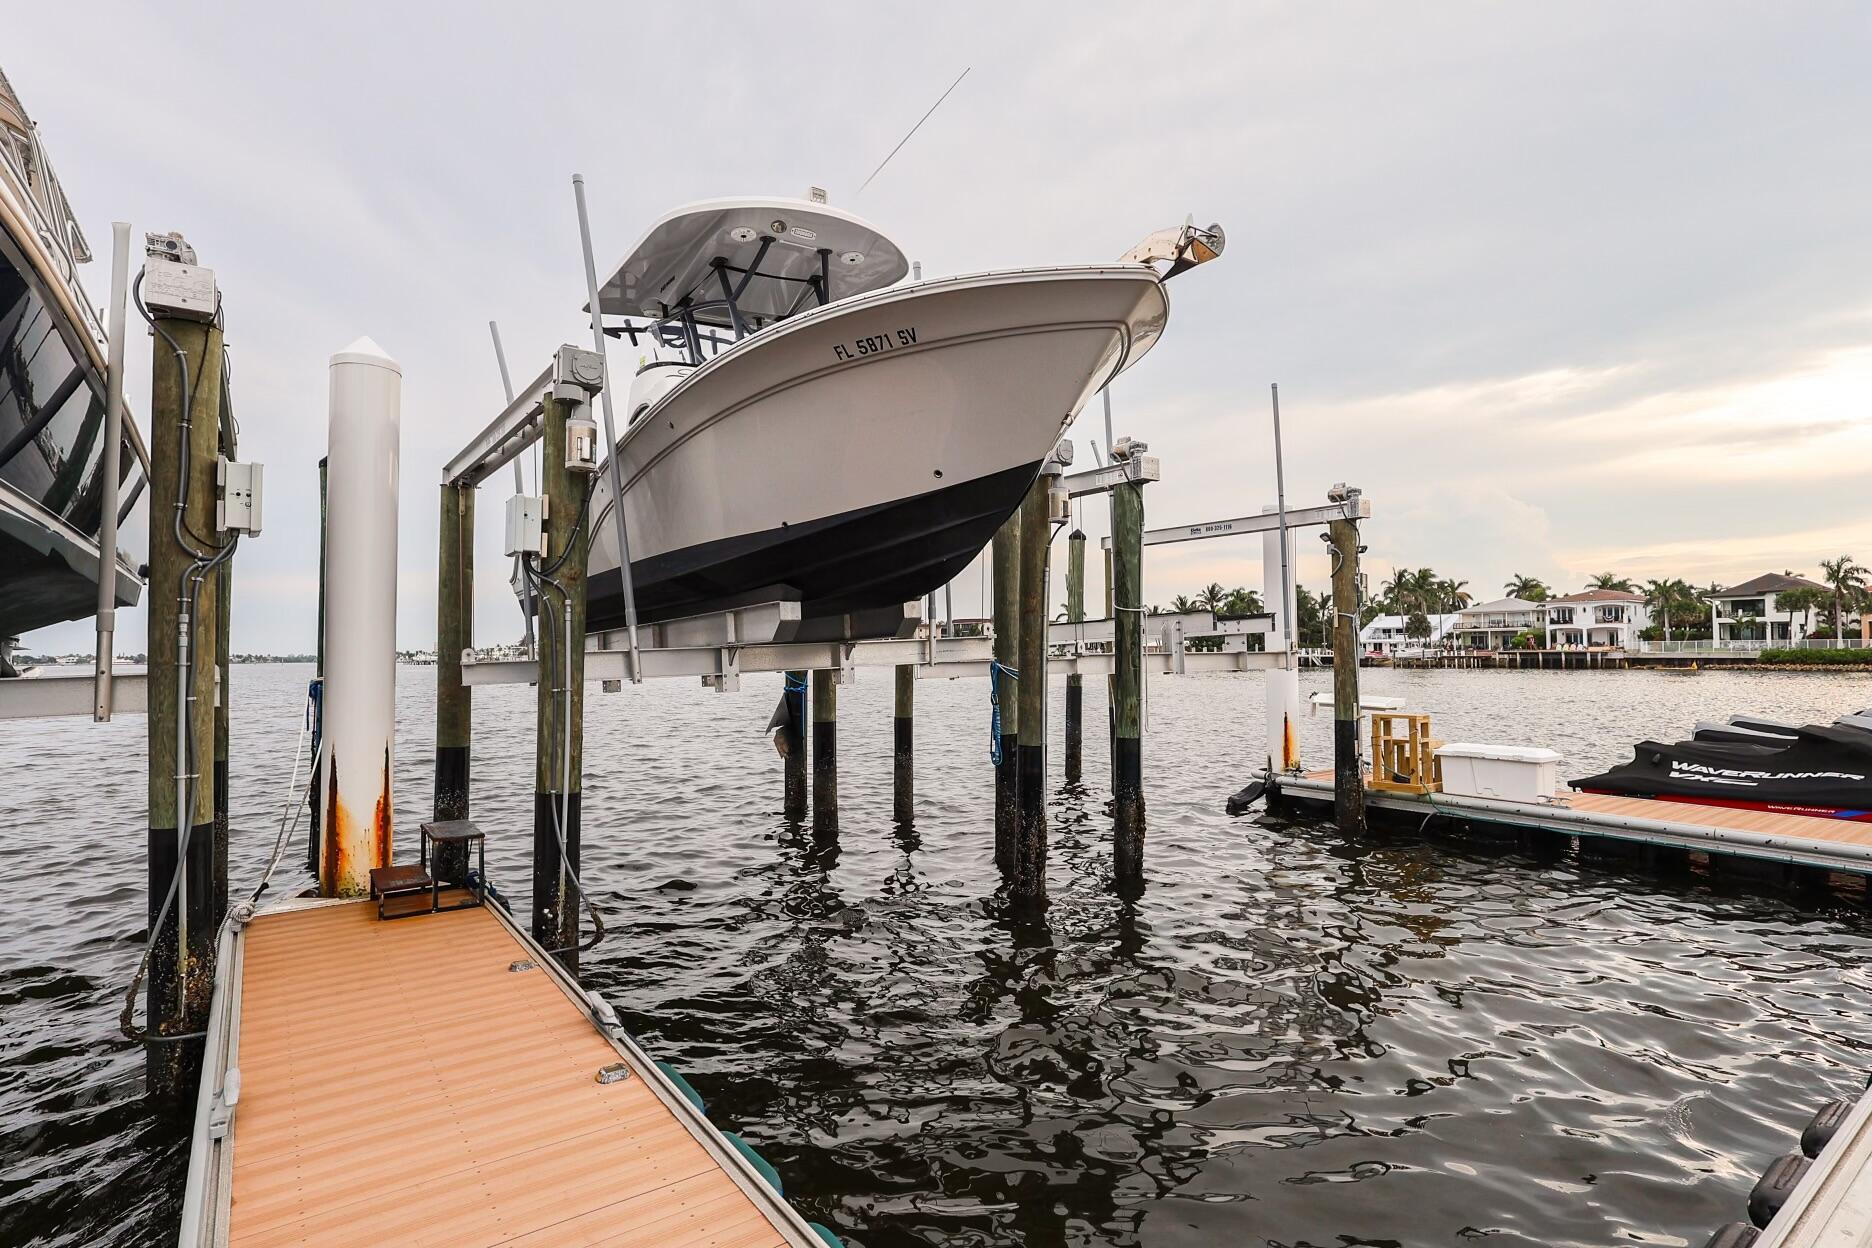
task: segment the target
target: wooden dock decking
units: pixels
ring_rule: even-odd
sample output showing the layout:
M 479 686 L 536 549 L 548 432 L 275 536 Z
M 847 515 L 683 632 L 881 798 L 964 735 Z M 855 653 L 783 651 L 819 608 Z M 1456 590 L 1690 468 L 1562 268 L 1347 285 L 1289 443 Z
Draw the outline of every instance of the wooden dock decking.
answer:
M 1436 812 L 1464 820 L 1701 851 L 1872 876 L 1872 823 L 1561 790 L 1549 803 L 1536 803 L 1467 797 L 1443 793 L 1425 795 L 1366 790 L 1367 807 L 1422 817 Z M 1333 799 L 1333 772 L 1317 771 L 1278 778 L 1280 798 L 1330 807 Z
M 718 1248 L 773 1248 L 824 1244 L 625 1036 L 600 1032 L 582 999 L 537 948 L 491 906 L 380 922 L 371 903 L 338 903 L 259 914 L 238 937 L 217 1073 L 215 1035 L 203 1075 L 202 1119 L 215 1117 L 210 1085 L 237 1067 L 235 1105 L 220 1168 L 219 1208 L 203 1212 L 234 1248 L 358 1245 L 714 1245 Z M 633 1076 L 601 1085 L 596 1072 L 623 1059 Z

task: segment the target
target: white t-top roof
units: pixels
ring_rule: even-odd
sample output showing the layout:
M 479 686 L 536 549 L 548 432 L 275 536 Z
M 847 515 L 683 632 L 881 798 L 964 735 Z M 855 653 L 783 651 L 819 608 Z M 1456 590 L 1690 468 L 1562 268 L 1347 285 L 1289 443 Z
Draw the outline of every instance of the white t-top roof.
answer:
M 629 255 L 617 265 L 599 290 L 600 310 L 611 315 L 658 318 L 687 298 L 692 306 L 709 303 L 694 314 L 702 325 L 733 326 L 715 261 L 721 260 L 743 319 L 765 323 L 794 310 L 818 306 L 809 284 L 826 267 L 832 300 L 869 292 L 901 281 L 909 267 L 901 251 L 870 222 L 829 205 L 799 199 L 742 197 L 700 201 L 674 209 L 653 224 Z M 753 277 L 747 273 L 758 255 L 760 261 Z

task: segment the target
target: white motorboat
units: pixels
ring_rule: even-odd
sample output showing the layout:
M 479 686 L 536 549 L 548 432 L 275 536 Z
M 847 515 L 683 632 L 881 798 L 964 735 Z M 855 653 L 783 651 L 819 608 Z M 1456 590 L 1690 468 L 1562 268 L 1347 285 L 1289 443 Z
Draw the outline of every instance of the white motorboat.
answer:
M 1118 263 L 998 271 L 900 284 L 909 268 L 900 249 L 870 223 L 820 202 L 785 199 L 721 199 L 685 206 L 660 219 L 599 290 L 608 332 L 654 348 L 635 374 L 618 445 L 635 598 L 641 620 L 654 621 L 773 600 L 799 602 L 804 630 L 859 636 L 894 630 L 903 608 L 956 576 L 1015 510 L 1066 427 L 1096 391 L 1148 352 L 1165 328 L 1168 308 L 1158 261 L 1173 273 L 1220 253 L 1219 229 L 1164 231 Z M 587 618 L 596 629 L 623 622 L 623 596 L 608 474 L 600 474 L 593 499 Z
M 5 675 L 8 644 L 17 633 L 96 613 L 101 561 L 98 538 L 102 517 L 105 371 L 104 332 L 76 274 L 91 254 L 30 121 L 4 75 L 0 73 L 0 675 Z M 128 517 L 147 481 L 147 455 L 134 421 L 125 416 L 121 457 L 120 517 Z M 113 575 L 117 605 L 134 605 L 141 591 L 136 557 L 120 547 Z

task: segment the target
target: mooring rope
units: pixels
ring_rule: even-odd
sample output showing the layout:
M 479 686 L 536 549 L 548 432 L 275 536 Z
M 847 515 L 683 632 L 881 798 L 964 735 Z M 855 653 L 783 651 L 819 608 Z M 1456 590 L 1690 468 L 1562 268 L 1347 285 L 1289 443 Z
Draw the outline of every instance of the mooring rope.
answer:
M 1001 745 L 1002 723 L 999 683 L 1001 674 L 1005 673 L 1009 678 L 1018 681 L 1020 677 L 1018 670 L 991 659 L 989 674 L 990 678 L 991 730 L 989 755 L 993 765 L 999 767 L 1003 761 L 1003 754 Z

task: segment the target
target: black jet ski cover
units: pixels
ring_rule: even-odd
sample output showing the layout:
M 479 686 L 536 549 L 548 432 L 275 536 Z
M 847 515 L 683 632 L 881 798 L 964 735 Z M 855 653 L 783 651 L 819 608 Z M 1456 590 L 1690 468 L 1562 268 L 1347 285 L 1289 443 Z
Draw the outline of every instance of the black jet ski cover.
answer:
M 1580 791 L 1872 822 L 1872 732 L 1838 724 L 1800 728 L 1787 744 L 1701 741 L 1666 744 L 1649 741 L 1637 744 L 1633 761 L 1599 775 L 1568 783 Z

